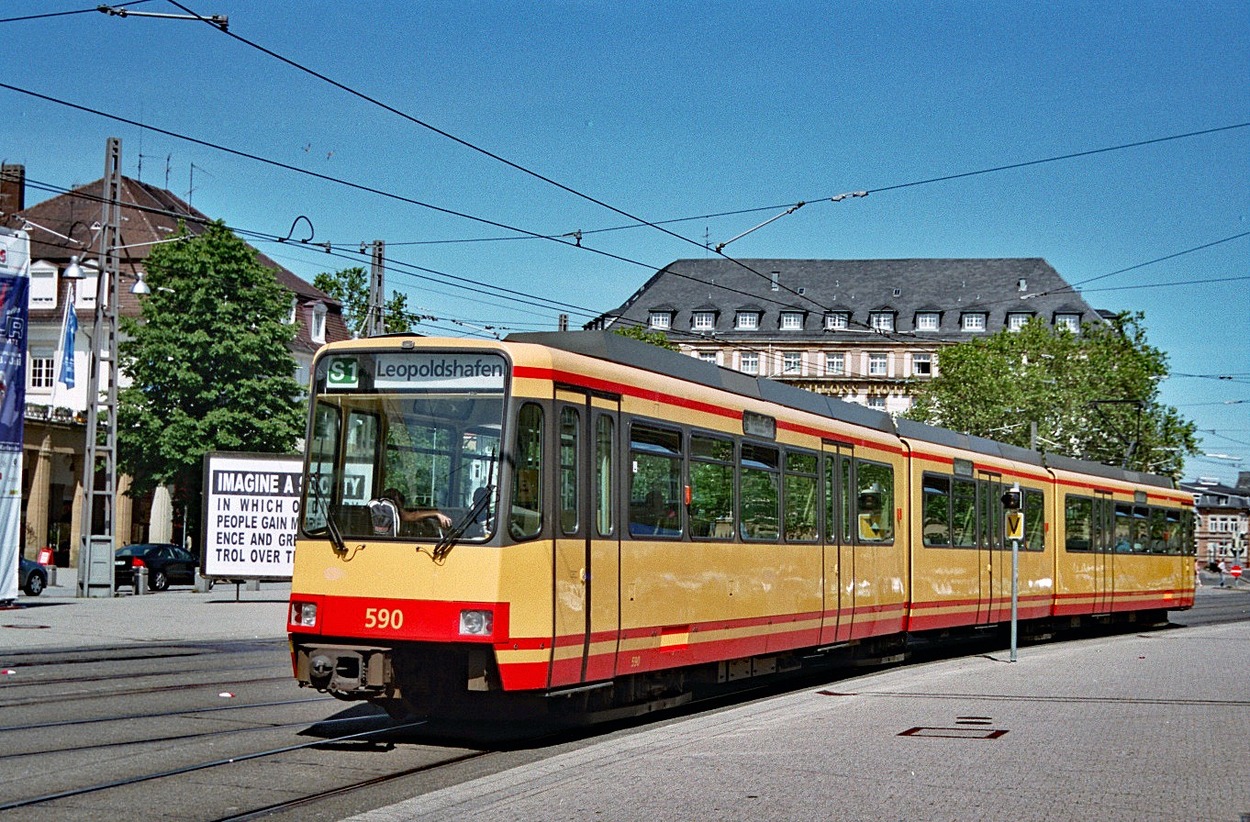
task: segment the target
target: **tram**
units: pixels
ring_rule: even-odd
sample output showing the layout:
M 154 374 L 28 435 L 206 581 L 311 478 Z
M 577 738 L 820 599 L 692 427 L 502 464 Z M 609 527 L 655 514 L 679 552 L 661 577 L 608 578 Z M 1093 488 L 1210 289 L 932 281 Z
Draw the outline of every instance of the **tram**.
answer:
M 1001 626 L 1010 620 L 1012 548 L 1004 533 L 1003 491 L 1020 488 L 1025 531 L 1018 543 L 1019 619 L 1035 635 L 1088 622 L 1157 622 L 1193 604 L 1192 499 L 1165 478 L 1035 452 L 902 420 L 877 411 L 716 366 L 607 332 L 515 334 L 501 341 L 389 336 L 328 344 L 315 358 L 302 505 L 287 623 L 297 683 L 349 700 L 372 700 L 396 716 L 507 717 L 520 710 L 607 715 L 648 710 L 835 658 L 897 658 L 908 635 L 939 637 Z

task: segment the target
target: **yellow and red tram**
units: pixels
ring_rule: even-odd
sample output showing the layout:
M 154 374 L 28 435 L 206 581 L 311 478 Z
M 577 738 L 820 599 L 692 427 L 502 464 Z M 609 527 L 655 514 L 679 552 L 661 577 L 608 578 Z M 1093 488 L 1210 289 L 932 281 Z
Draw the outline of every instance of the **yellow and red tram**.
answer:
M 392 336 L 327 345 L 315 360 L 301 530 L 297 543 L 288 626 L 297 681 L 346 699 L 370 699 L 396 713 L 415 714 L 531 701 L 593 709 L 626 708 L 682 698 L 694 689 L 785 671 L 837 648 L 880 658 L 896 652 L 907 634 L 1000 625 L 1010 619 L 1011 553 L 1003 532 L 1002 491 L 1019 485 L 1026 531 L 1019 545 L 1019 617 L 1042 628 L 1084 620 L 1151 619 L 1193 604 L 1192 501 L 1164 478 L 1050 456 L 905 421 L 602 332 L 517 335 L 496 342 Z

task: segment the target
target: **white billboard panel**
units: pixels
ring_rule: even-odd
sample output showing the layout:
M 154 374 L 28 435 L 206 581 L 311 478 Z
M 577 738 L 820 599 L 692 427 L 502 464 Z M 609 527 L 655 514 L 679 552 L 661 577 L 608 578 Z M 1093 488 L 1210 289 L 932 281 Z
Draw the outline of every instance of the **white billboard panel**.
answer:
M 205 456 L 205 467 L 202 572 L 208 578 L 244 578 L 289 579 L 292 574 L 296 532 L 298 527 L 302 461 L 298 456 L 255 454 L 211 453 Z

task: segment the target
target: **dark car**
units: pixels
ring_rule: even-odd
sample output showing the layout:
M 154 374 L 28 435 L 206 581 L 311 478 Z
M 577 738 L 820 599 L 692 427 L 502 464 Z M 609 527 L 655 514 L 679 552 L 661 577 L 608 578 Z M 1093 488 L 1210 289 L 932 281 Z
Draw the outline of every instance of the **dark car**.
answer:
M 142 567 L 147 569 L 149 588 L 154 591 L 166 590 L 170 584 L 194 584 L 199 561 L 195 555 L 175 544 L 163 543 L 141 543 L 128 545 L 118 550 L 115 559 L 115 586 L 119 588 L 134 585 L 136 569 Z
M 20 556 L 19 569 L 19 585 L 28 596 L 39 596 L 47 586 L 48 579 L 46 569 L 42 565 Z

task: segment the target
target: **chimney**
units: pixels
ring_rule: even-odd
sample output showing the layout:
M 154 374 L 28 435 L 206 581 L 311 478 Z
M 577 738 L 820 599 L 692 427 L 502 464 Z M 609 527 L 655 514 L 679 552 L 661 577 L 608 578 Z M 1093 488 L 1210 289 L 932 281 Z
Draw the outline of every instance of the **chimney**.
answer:
M 20 164 L 3 164 L 0 168 L 0 212 L 6 217 L 25 209 L 25 166 Z
M 1239 490 L 1244 490 L 1250 493 L 1250 471 L 1239 471 L 1236 487 Z

